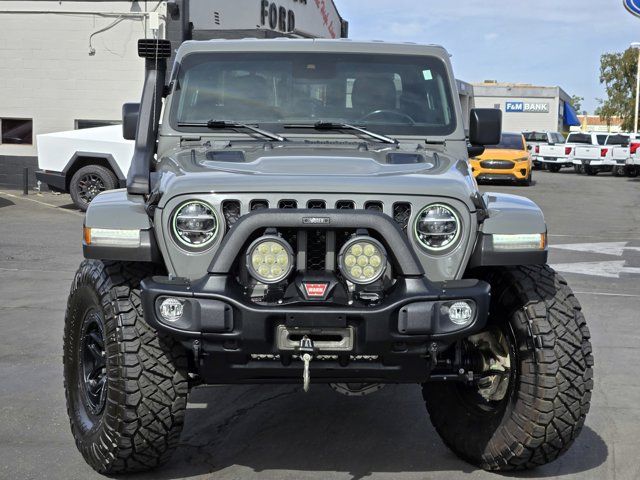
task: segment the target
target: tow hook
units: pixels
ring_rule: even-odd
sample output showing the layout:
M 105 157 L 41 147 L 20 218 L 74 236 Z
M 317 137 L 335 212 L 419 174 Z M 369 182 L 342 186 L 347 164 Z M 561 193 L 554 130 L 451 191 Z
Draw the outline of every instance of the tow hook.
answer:
M 297 349 L 304 364 L 303 373 L 303 388 L 305 392 L 308 392 L 310 387 L 310 363 L 313 358 L 315 351 L 313 340 L 306 335 L 304 335 L 300 341 L 300 343 Z

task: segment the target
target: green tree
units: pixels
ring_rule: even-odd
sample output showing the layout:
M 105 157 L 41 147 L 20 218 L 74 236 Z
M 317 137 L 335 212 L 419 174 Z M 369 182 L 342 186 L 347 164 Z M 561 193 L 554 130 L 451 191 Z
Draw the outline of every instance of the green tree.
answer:
M 571 98 L 570 103 L 579 115 L 580 114 L 582 113 L 582 102 L 584 101 L 584 97 L 573 95 Z
M 631 131 L 634 125 L 635 110 L 635 91 L 638 56 L 637 49 L 630 48 L 620 53 L 606 53 L 601 56 L 600 82 L 605 85 L 607 96 L 606 100 L 600 100 L 600 105 L 595 112 L 610 125 L 612 116 L 620 116 L 622 120 L 622 130 Z

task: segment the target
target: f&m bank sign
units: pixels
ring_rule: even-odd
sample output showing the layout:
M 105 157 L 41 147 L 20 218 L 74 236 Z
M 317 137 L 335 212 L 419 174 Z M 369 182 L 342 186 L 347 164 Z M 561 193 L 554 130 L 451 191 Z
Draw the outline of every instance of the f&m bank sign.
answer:
M 549 103 L 530 102 L 514 101 L 507 101 L 505 107 L 505 112 L 510 113 L 550 113 L 550 107 Z

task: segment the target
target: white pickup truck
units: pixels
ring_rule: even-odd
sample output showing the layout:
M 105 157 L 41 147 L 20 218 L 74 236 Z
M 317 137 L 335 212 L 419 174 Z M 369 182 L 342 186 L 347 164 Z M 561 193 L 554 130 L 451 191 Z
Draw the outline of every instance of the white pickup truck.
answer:
M 627 174 L 626 164 L 630 156 L 630 136 L 626 134 L 608 134 L 602 142 L 602 134 L 596 135 L 598 143 L 597 145 L 584 145 L 575 147 L 573 156 L 574 160 L 574 164 L 582 165 L 584 173 L 592 176 L 602 172 L 613 172 L 614 175 L 619 176 Z
M 122 133 L 122 125 L 111 126 L 37 135 L 39 170 L 36 171 L 36 179 L 47 185 L 51 190 L 70 194 L 75 205 L 84 211 L 95 196 L 102 191 L 125 186 L 127 173 L 133 156 L 134 142 L 124 139 Z
M 637 177 L 640 172 L 640 162 L 636 163 L 638 156 L 638 152 L 640 145 L 640 135 L 636 134 L 615 134 L 609 136 L 604 144 L 613 146 L 608 154 L 613 165 L 613 171 L 614 176 L 622 176 Z
M 627 175 L 634 177 L 640 175 L 640 135 L 638 135 L 635 140 L 632 139 L 629 146 L 630 153 L 629 157 L 626 161 Z
M 553 146 L 565 143 L 565 138 L 560 132 L 532 131 L 527 132 L 523 132 L 527 145 L 527 149 L 529 150 L 532 160 L 533 166 L 536 170 L 545 164 L 538 158 L 540 157 L 539 153 L 541 145 L 549 145 Z
M 597 145 L 600 140 L 603 144 L 607 135 L 602 135 L 600 139 L 598 134 L 573 132 L 569 134 L 564 144 L 548 145 L 541 145 L 537 151 L 537 155 L 540 162 L 544 164 L 547 169 L 552 172 L 558 172 L 562 167 L 573 166 L 577 172 L 582 172 L 582 166 L 575 163 L 573 158 L 575 147 L 586 145 Z

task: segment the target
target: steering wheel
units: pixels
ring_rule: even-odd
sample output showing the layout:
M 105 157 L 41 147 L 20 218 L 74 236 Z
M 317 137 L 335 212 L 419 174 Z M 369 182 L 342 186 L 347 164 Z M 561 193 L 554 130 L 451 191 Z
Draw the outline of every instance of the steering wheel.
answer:
M 404 123 L 409 123 L 415 126 L 416 122 L 412 117 L 407 114 L 393 110 L 381 109 L 375 110 L 370 112 L 359 119 L 358 121 L 363 121 L 371 118 L 372 117 L 383 115 L 392 115 L 398 118 L 407 121 Z

